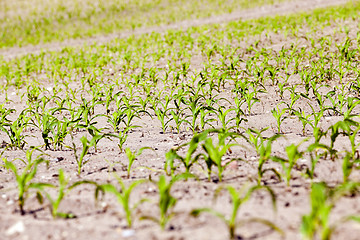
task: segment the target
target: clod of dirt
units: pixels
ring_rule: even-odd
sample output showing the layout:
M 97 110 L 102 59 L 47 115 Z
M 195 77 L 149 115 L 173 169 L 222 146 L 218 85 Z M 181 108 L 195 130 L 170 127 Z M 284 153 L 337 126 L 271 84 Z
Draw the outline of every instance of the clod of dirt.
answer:
M 9 144 L 3 140 L 1 144 L 0 143 L 0 148 L 6 148 Z
M 64 159 L 64 157 L 55 157 L 57 158 L 53 158 L 52 161 L 53 162 L 57 163 L 63 161 Z
M 234 238 L 238 240 L 243 240 L 244 238 L 242 236 L 238 235 Z

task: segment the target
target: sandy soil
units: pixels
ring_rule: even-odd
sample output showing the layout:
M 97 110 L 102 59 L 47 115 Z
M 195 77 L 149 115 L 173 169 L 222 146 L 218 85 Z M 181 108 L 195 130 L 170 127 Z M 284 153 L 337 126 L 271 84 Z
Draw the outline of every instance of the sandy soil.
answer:
M 171 192 L 178 200 L 175 209 L 176 213 L 164 231 L 154 222 L 147 220 L 139 221 L 140 217 L 146 215 L 159 216 L 157 204 L 157 189 L 155 183 L 147 182 L 138 186 L 131 195 L 132 203 L 144 197 L 150 199 L 134 212 L 134 226 L 131 230 L 127 229 L 122 208 L 116 198 L 109 194 L 96 203 L 94 199 L 94 187 L 90 185 L 82 185 L 72 190 L 65 198 L 60 207 L 61 212 L 72 212 L 78 217 L 73 219 L 53 219 L 46 205 L 40 205 L 32 194 L 25 204 L 26 215 L 21 216 L 16 203 L 17 194 L 15 177 L 3 168 L 0 169 L 0 239 L 166 239 L 170 240 L 191 239 L 225 239 L 229 237 L 225 224 L 213 215 L 203 214 L 196 218 L 190 216 L 191 209 L 202 207 L 211 207 L 230 216 L 232 206 L 229 194 L 224 191 L 214 200 L 216 189 L 224 185 L 231 185 L 237 188 L 247 184 L 254 185 L 257 174 L 257 159 L 255 151 L 251 149 L 245 141 L 239 139 L 240 147 L 234 147 L 226 158 L 240 157 L 246 160 L 235 162 L 227 167 L 224 174 L 224 181 L 220 184 L 214 175 L 213 181 L 209 182 L 200 166 L 194 166 L 193 171 L 199 178 L 175 183 Z M 85 179 L 95 181 L 100 184 L 109 182 L 116 184 L 113 174 L 117 174 L 128 184 L 137 179 L 148 179 L 150 175 L 154 180 L 163 173 L 166 152 L 175 147 L 192 140 L 192 133 L 185 131 L 179 134 L 170 132 L 162 133 L 158 120 L 145 116 L 137 122 L 143 127 L 132 131 L 129 135 L 126 146 L 136 150 L 142 147 L 151 147 L 155 151 L 147 150 L 135 161 L 130 179 L 126 179 L 127 158 L 125 154 L 119 152 L 115 142 L 108 140 L 100 141 L 97 152 L 92 151 L 88 156 L 89 161 L 84 167 L 80 177 L 76 173 L 77 166 L 72 150 L 56 151 L 46 150 L 50 162 L 49 169 L 44 166 L 39 167 L 36 180 L 56 184 L 58 180 L 58 170 L 62 168 L 71 182 Z M 310 181 L 303 176 L 303 168 L 293 172 L 290 188 L 284 182 L 278 181 L 271 173 L 264 175 L 263 184 L 271 187 L 277 195 L 277 211 L 273 211 L 270 195 L 265 192 L 257 192 L 240 208 L 238 219 L 248 219 L 254 217 L 261 217 L 273 222 L 285 232 L 283 236 L 261 224 L 251 223 L 237 229 L 238 239 L 300 239 L 299 227 L 302 215 L 310 213 L 309 191 Z M 130 32 L 84 40 L 69 40 L 69 42 L 5 50 L 0 53 L 6 58 L 12 58 L 23 54 L 34 53 L 44 50 L 56 50 L 69 45 L 73 46 L 95 42 L 106 42 L 117 37 L 125 37 L 131 34 L 141 34 L 154 31 L 164 31 L 175 28 L 184 28 L 205 24 L 219 23 L 239 19 L 247 19 L 270 15 L 290 13 L 347 2 L 340 0 L 316 1 L 303 0 L 255 9 L 207 19 L 178 23 L 174 25 L 157 27 L 150 29 L 141 29 Z M 259 128 L 270 127 L 265 135 L 270 136 L 276 132 L 276 123 L 270 111 L 281 100 L 275 96 L 275 87 L 267 86 L 268 93 L 260 96 L 262 104 L 254 105 L 254 114 L 249 116 L 249 120 L 243 127 Z M 298 143 L 312 134 L 308 128 L 306 137 L 302 135 L 301 125 L 290 118 L 283 123 L 284 134 L 273 147 L 273 153 L 278 154 L 284 153 L 284 147 L 292 143 Z M 342 181 L 341 161 L 320 160 L 316 168 L 316 177 L 313 181 L 325 181 L 329 184 L 334 185 Z M 331 216 L 331 223 L 349 214 L 360 213 L 360 198 L 352 196 L 341 198 Z M 360 232 L 359 225 L 349 223 L 338 228 L 334 234 L 334 239 L 358 239 Z M 42 145 L 41 132 L 29 130 L 28 144 L 33 145 Z M 5 151 L 3 156 L 10 160 L 25 157 L 24 152 L 19 150 Z M 11 107 L 18 109 L 23 108 L 20 97 L 22 92 L 11 97 Z M 340 119 L 336 116 L 329 116 L 320 123 L 325 128 Z M 8 229 L 17 224 L 22 224 L 24 228 L 20 233 L 10 233 Z M 284 39 L 279 38 L 273 41 L 273 49 L 284 44 Z M 338 139 L 338 149 L 346 148 L 347 144 Z M 360 174 L 354 172 L 351 178 L 359 182 Z M 266 167 L 280 168 L 280 164 L 268 163 Z M 303 158 L 302 165 L 306 166 L 311 163 Z M 298 106 L 305 109 L 308 103 L 304 102 Z M 75 137 L 81 137 L 85 132 L 78 132 Z M 4 134 L 0 132 L 0 139 L 6 139 Z M 100 114 L 106 109 L 97 109 Z M 298 80 L 294 75 L 294 83 Z M 229 93 L 225 91 L 224 96 Z

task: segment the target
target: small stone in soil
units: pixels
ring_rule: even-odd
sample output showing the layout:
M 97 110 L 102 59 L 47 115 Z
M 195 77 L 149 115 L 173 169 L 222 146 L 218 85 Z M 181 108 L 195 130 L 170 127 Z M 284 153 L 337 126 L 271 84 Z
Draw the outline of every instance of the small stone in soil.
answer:
M 133 229 L 129 229 L 127 230 L 123 230 L 122 233 L 122 237 L 126 238 L 131 237 L 135 235 L 135 231 Z
M 21 221 L 19 221 L 13 225 L 6 231 L 5 235 L 9 236 L 13 235 L 17 233 L 21 233 L 25 231 L 25 227 L 23 222 Z

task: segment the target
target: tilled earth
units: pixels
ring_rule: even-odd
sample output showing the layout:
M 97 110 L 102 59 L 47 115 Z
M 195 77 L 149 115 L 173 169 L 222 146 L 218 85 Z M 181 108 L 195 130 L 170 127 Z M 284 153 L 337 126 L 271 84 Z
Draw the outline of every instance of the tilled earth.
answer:
M 239 146 L 233 147 L 224 159 L 240 158 L 244 160 L 230 163 L 223 174 L 224 180 L 220 183 L 213 172 L 212 181 L 208 182 L 203 161 L 193 167 L 192 172 L 199 177 L 175 182 L 171 192 L 178 201 L 174 209 L 175 214 L 163 231 L 158 224 L 148 220 L 139 220 L 144 216 L 159 216 L 158 202 L 158 191 L 156 185 L 150 181 L 144 183 L 135 188 L 131 195 L 131 202 L 135 203 L 142 198 L 150 199 L 134 210 L 134 225 L 132 229 L 128 229 L 121 205 L 113 195 L 108 194 L 95 201 L 95 187 L 91 185 L 80 185 L 67 194 L 60 206 L 60 211 L 75 213 L 76 219 L 53 219 L 46 203 L 40 206 L 34 194 L 30 195 L 25 204 L 25 216 L 20 214 L 17 204 L 17 187 L 14 174 L 0 167 L 0 239 L 158 239 L 227 239 L 229 235 L 225 223 L 215 216 L 205 213 L 196 218 L 189 214 L 195 208 L 210 207 L 223 213 L 229 218 L 232 210 L 232 205 L 229 193 L 223 190 L 215 199 L 215 193 L 219 187 L 229 185 L 238 189 L 256 184 L 258 158 L 255 151 L 243 139 L 238 138 Z M 66 149 L 60 151 L 46 150 L 46 157 L 50 162 L 48 168 L 44 165 L 40 165 L 34 182 L 58 183 L 58 170 L 63 169 L 70 182 L 81 180 L 95 181 L 99 184 L 108 183 L 116 184 L 115 174 L 121 177 L 126 185 L 137 179 L 150 179 L 157 180 L 159 175 L 164 175 L 165 153 L 171 149 L 190 141 L 193 135 L 191 131 L 183 131 L 179 134 L 171 131 L 162 133 L 158 119 L 144 116 L 137 123 L 143 127 L 134 130 L 130 133 L 125 146 L 134 149 L 150 147 L 154 150 L 145 150 L 133 164 L 130 180 L 126 178 L 127 157 L 124 152 L 119 152 L 116 141 L 106 140 L 100 141 L 96 152 L 92 149 L 85 159 L 90 161 L 84 165 L 81 175 L 77 176 L 77 166 L 73 151 Z M 250 223 L 237 228 L 238 239 L 301 239 L 300 230 L 301 216 L 310 213 L 310 179 L 304 177 L 304 169 L 293 170 L 290 187 L 284 181 L 280 181 L 269 172 L 263 178 L 263 185 L 271 187 L 277 197 L 275 210 L 272 204 L 270 195 L 265 191 L 255 192 L 247 203 L 242 205 L 238 214 L 238 219 L 264 218 L 276 224 L 285 234 L 284 236 L 264 225 L 257 223 Z M 261 103 L 254 105 L 253 113 L 244 124 L 244 128 L 260 129 L 270 127 L 264 134 L 269 137 L 277 132 L 276 123 L 270 111 L 281 100 L 268 96 L 275 96 L 275 87 L 267 86 L 268 93 L 259 98 Z M 283 133 L 273 146 L 273 153 L 280 156 L 284 155 L 284 148 L 292 143 L 298 143 L 312 135 L 309 129 L 303 136 L 301 125 L 296 119 L 287 118 L 282 125 Z M 331 186 L 342 182 L 341 160 L 332 161 L 327 159 L 319 161 L 316 166 L 315 177 L 312 181 L 318 182 L 325 181 Z M 330 222 L 334 223 L 344 216 L 360 213 L 360 199 L 355 196 L 345 196 L 338 201 L 330 217 Z M 333 239 L 358 239 L 360 232 L 360 225 L 348 221 L 336 229 Z M 40 132 L 28 128 L 27 146 L 37 146 L 43 144 Z M 314 1 L 299 1 L 277 6 L 281 11 L 275 14 L 297 11 L 300 4 L 309 4 Z M 25 157 L 25 152 L 20 150 L 7 150 L 1 155 L 9 160 Z M 22 107 L 21 92 L 15 95 L 10 95 L 11 107 L 21 111 Z M 341 118 L 334 116 L 328 116 L 320 123 L 325 130 Z M 345 140 L 338 138 L 337 149 L 344 149 L 349 145 Z M 345 1 L 317 1 L 319 6 L 343 3 Z M 272 12 L 257 8 L 253 15 L 259 17 Z M 267 163 L 264 168 L 273 167 L 282 170 L 279 164 Z M 359 182 L 360 175 L 354 171 L 350 178 Z M 300 166 L 309 166 L 309 160 L 301 159 Z M 303 109 L 308 108 L 307 102 L 303 102 L 298 107 Z M 18 50 L 14 53 L 25 54 L 32 50 Z M 77 132 L 74 138 L 78 139 L 86 132 Z M 278 43 L 274 43 L 274 49 L 277 45 L 286 44 L 280 38 Z M 0 139 L 7 141 L 6 134 L 0 133 Z M 11 232 L 13 226 L 18 226 L 18 232 Z M 21 161 L 15 160 L 16 165 L 21 167 Z M 13 58 L 12 52 L 4 52 Z M 98 109 L 100 113 L 106 109 Z M 307 142 L 302 147 L 306 148 Z

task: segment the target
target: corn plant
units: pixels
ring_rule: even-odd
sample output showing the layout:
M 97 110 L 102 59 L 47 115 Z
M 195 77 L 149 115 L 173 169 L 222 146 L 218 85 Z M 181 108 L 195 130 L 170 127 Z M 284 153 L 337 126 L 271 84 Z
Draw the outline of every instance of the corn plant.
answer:
M 218 120 L 221 124 L 221 129 L 224 131 L 228 131 L 235 127 L 228 127 L 229 123 L 235 120 L 236 118 L 237 117 L 227 118 L 227 116 L 231 113 L 229 112 L 236 110 L 232 108 L 227 109 L 226 110 L 224 106 L 219 106 L 217 110 L 214 109 L 215 114 L 216 113 Z
M 130 148 L 126 147 L 128 148 L 125 148 L 125 152 L 127 156 L 128 160 L 127 173 L 127 178 L 130 178 L 130 174 L 132 165 L 134 161 L 135 161 L 137 157 L 141 155 L 144 150 L 147 149 L 153 150 L 152 148 L 148 147 L 144 147 L 140 148 L 136 153 L 136 151 L 132 152 Z
M 14 163 L 9 161 L 5 157 L 4 162 L 5 168 L 12 171 L 15 176 L 17 184 L 18 190 L 18 207 L 19 205 L 21 215 L 24 215 L 25 213 L 24 207 L 26 198 L 28 197 L 29 191 L 31 189 L 37 188 L 40 186 L 44 186 L 48 185 L 44 183 L 45 184 L 36 183 L 32 182 L 37 172 L 37 167 L 42 163 L 46 163 L 48 166 L 48 162 L 43 158 L 44 154 L 40 154 L 33 160 L 33 154 L 35 150 L 39 150 L 36 148 L 34 148 L 26 151 L 26 159 L 16 158 L 25 164 L 25 168 L 22 168 L 22 172 L 20 174 L 20 169 L 17 168 Z
M 201 113 L 201 111 L 205 111 L 203 102 L 201 101 L 205 99 L 205 97 L 204 96 L 195 94 L 193 93 L 189 98 L 188 102 L 184 100 L 184 102 L 187 106 L 187 110 L 188 108 L 191 112 L 191 117 L 190 115 L 191 121 L 187 120 L 186 121 L 189 125 L 192 131 L 195 132 L 199 129 L 199 127 L 197 121 L 198 118 Z
M 301 94 L 295 92 L 295 89 L 290 88 L 288 88 L 286 89 L 290 91 L 290 102 L 284 102 L 287 106 L 287 110 L 288 110 L 290 115 L 295 115 L 296 110 L 294 108 L 295 103 L 300 99 L 301 95 Z M 295 86 L 293 87 L 295 88 Z
M 86 136 L 81 137 L 80 140 L 82 144 L 82 150 L 79 156 L 77 153 L 77 147 L 74 141 L 74 138 L 72 133 L 70 133 L 72 140 L 72 146 L 66 146 L 69 148 L 72 150 L 73 150 L 76 161 L 78 166 L 78 170 L 77 171 L 79 176 L 81 174 L 81 170 L 82 168 L 90 159 L 84 161 L 84 158 L 85 156 L 88 152 L 91 147 L 95 147 L 97 141 L 104 137 L 104 135 L 96 135 L 91 138 L 91 140 L 88 140 Z
M 168 126 L 168 123 L 172 120 L 168 118 L 168 113 L 171 109 L 170 107 L 169 109 L 167 102 L 164 105 L 161 101 L 160 103 L 162 106 L 162 108 L 158 107 L 152 106 L 152 108 L 156 115 L 158 119 L 161 123 L 162 132 L 165 133 Z
M 9 109 L 5 108 L 4 103 L 2 104 L 0 104 L 0 131 L 1 129 L 1 128 L 5 126 L 9 126 L 10 122 L 11 121 L 6 118 L 11 114 L 15 112 L 15 109 Z
M 198 145 L 206 138 L 209 131 L 210 130 L 208 130 L 201 133 L 194 135 L 190 142 L 183 144 L 176 148 L 172 148 L 171 150 L 167 152 L 165 156 L 166 158 L 165 167 L 164 165 L 165 170 L 168 175 L 173 175 L 178 166 L 174 163 L 175 160 L 179 160 L 183 165 L 185 168 L 185 173 L 189 174 L 190 172 L 191 167 L 196 163 L 197 163 L 202 154 L 200 153 L 199 153 L 194 156 L 193 156 L 197 149 L 198 149 Z M 185 146 L 189 146 L 189 147 L 185 156 L 180 156 L 177 152 Z
M 205 126 L 208 125 L 212 128 L 214 128 L 214 126 L 210 123 L 217 120 L 213 119 L 215 118 L 210 118 L 207 116 L 213 113 L 213 108 L 209 106 L 204 106 L 204 107 L 200 109 L 200 128 L 203 132 L 205 130 Z M 194 130 L 196 131 L 197 129 L 195 128 Z
M 276 134 L 271 137 L 266 139 L 262 134 L 263 132 L 267 130 L 266 128 L 261 130 L 247 129 L 246 133 L 247 135 L 246 139 L 255 149 L 257 153 L 259 158 L 258 163 L 258 176 L 257 181 L 260 186 L 261 182 L 261 181 L 264 175 L 267 171 L 271 171 L 281 180 L 281 176 L 275 168 L 268 168 L 264 169 L 263 167 L 264 165 L 267 161 L 272 159 L 272 143 L 282 135 Z
M 176 213 L 173 210 L 177 202 L 177 199 L 171 195 L 171 189 L 174 183 L 182 179 L 186 179 L 192 176 L 193 175 L 185 174 L 179 174 L 181 175 L 176 175 L 172 177 L 170 181 L 168 183 L 164 175 L 161 175 L 156 183 L 159 193 L 159 199 L 158 204 L 160 212 L 160 217 L 148 216 L 142 216 L 141 219 L 147 219 L 155 222 L 159 224 L 162 229 L 164 230 L 169 221 L 173 218 Z
M 52 133 L 53 137 L 52 138 L 53 144 L 53 148 L 56 149 L 60 148 L 61 150 L 64 145 L 65 137 L 69 134 L 69 130 L 73 128 L 77 123 L 80 119 L 74 120 L 72 121 L 64 116 L 63 115 L 63 120 L 57 120 L 54 126 L 54 128 L 52 128 Z
M 310 118 L 312 117 L 312 113 L 308 114 L 304 111 L 300 109 L 300 110 L 295 112 L 295 114 L 301 122 L 303 127 L 302 130 L 302 135 L 305 136 L 306 136 L 306 125 L 307 125 L 311 122 Z
M 350 118 L 354 115 L 351 114 L 355 107 L 360 104 L 360 102 L 359 98 L 355 97 L 348 97 L 346 100 L 347 104 L 346 111 L 344 112 L 344 116 L 345 120 L 346 118 Z
M 340 109 L 339 102 L 336 96 L 336 92 L 334 90 L 329 92 L 324 96 L 329 100 L 330 100 L 330 101 L 332 105 L 327 107 L 327 110 L 332 110 L 332 114 L 335 115 L 340 115 Z
M 278 105 L 277 107 L 276 105 L 276 110 L 275 108 L 271 110 L 272 115 L 273 115 L 276 120 L 277 124 L 278 133 L 282 133 L 281 128 L 281 123 L 288 117 L 283 115 L 285 114 L 287 110 L 288 109 L 284 108 L 280 110 Z
M 232 132 L 224 132 L 221 130 L 219 131 L 215 130 L 218 134 L 218 141 L 215 145 L 210 137 L 208 137 L 203 141 L 202 147 L 205 152 L 203 155 L 204 160 L 206 164 L 208 172 L 208 178 L 210 182 L 211 177 L 212 167 L 214 164 L 217 168 L 218 172 L 218 179 L 221 183 L 223 175 L 222 174 L 228 164 L 229 164 L 233 161 L 240 160 L 240 158 L 235 159 L 231 159 L 231 160 L 224 164 L 223 159 L 224 155 L 229 151 L 231 147 L 235 146 L 237 144 L 226 142 L 227 138 L 233 139 L 237 134 Z M 214 132 L 214 130 L 211 131 Z
M 67 194 L 74 188 L 80 185 L 85 184 L 91 184 L 96 186 L 97 184 L 95 182 L 86 180 L 79 181 L 75 182 L 69 186 L 68 187 L 69 181 L 69 179 L 67 179 L 62 169 L 60 169 L 58 174 L 58 178 L 59 184 L 57 185 L 52 184 L 48 183 L 45 185 L 37 183 L 34 184 L 35 189 L 36 188 L 41 192 L 37 194 L 43 193 L 48 200 L 50 204 L 49 206 L 52 217 L 55 218 L 59 217 L 62 218 L 74 218 L 77 216 L 72 213 L 69 213 L 59 212 L 59 207 L 62 201 Z M 51 195 L 51 194 L 45 191 L 45 187 L 57 188 L 57 195 L 54 199 Z M 37 195 L 40 196 L 41 202 L 42 202 L 43 195 Z
M 359 123 L 350 118 L 349 118 L 342 120 L 329 127 L 328 131 L 332 130 L 331 131 L 330 138 L 331 142 L 329 148 L 330 154 L 331 159 L 335 159 L 336 153 L 337 155 L 337 151 L 334 147 L 336 140 L 339 135 L 343 135 L 348 136 L 352 147 L 351 152 L 354 153 L 356 152 L 355 138 L 356 134 L 353 133 L 353 129 L 351 128 L 360 128 Z M 358 131 L 357 129 L 356 132 Z
M 195 209 L 191 211 L 191 215 L 195 217 L 199 216 L 203 212 L 207 212 L 221 219 L 226 225 L 228 229 L 230 239 L 238 239 L 238 235 L 236 233 L 236 228 L 244 225 L 247 223 L 256 222 L 261 223 L 273 229 L 282 234 L 283 233 L 275 224 L 268 220 L 260 218 L 252 218 L 240 220 L 237 219 L 238 212 L 241 206 L 250 199 L 251 195 L 256 191 L 263 189 L 269 192 L 274 210 L 276 210 L 276 198 L 275 194 L 270 187 L 266 186 L 261 186 L 257 185 L 249 188 L 244 187 L 239 191 L 234 188 L 235 187 L 230 186 L 226 186 L 225 189 L 229 192 L 231 198 L 232 206 L 232 211 L 230 217 L 226 217 L 226 215 L 211 208 L 203 208 Z M 215 197 L 216 199 L 220 192 L 224 187 L 220 187 L 216 190 Z
M 137 110 L 138 106 L 136 105 L 132 105 L 129 103 L 127 103 L 122 106 L 118 108 L 118 110 L 113 112 L 112 115 L 108 116 L 108 121 L 111 125 L 115 133 L 120 131 L 120 124 L 122 123 L 124 124 L 124 128 L 130 128 L 141 127 L 139 126 L 132 125 L 132 123 L 135 118 L 140 118 L 140 114 L 143 113 L 150 115 L 147 111 L 143 110 Z
M 312 179 L 314 178 L 315 170 L 316 165 L 320 158 L 321 158 L 327 155 L 329 151 L 328 152 L 329 148 L 326 145 L 316 142 L 311 144 L 310 144 L 307 149 L 306 152 L 308 152 L 310 157 L 310 166 L 306 169 L 306 173 L 309 178 Z
M 108 119 L 107 121 L 111 126 L 112 127 L 114 132 L 119 132 L 120 128 L 120 124 L 124 121 L 122 120 L 127 116 L 120 111 L 115 111 L 110 115 L 109 114 Z
M 307 215 L 302 216 L 301 228 L 300 229 L 303 239 L 308 240 L 319 238 L 323 240 L 329 240 L 336 227 L 345 222 L 352 220 L 360 223 L 360 217 L 355 215 L 355 216 L 352 215 L 343 217 L 339 220 L 332 224 L 330 224 L 329 219 L 332 210 L 339 199 L 346 194 L 356 191 L 359 187 L 359 183 L 352 183 L 350 182 L 345 184 L 340 185 L 335 188 L 330 188 L 324 183 L 316 183 L 312 184 L 310 196 L 311 206 L 311 212 Z
M 122 130 L 121 130 L 116 134 L 112 135 L 113 137 L 118 138 L 119 141 L 117 145 L 118 145 L 119 151 L 121 152 L 123 151 L 123 147 L 127 139 L 129 131 L 132 129 L 130 128 L 126 128 Z
M 36 120 L 36 123 L 32 118 L 31 120 L 33 125 L 39 129 L 41 130 L 42 137 L 45 145 L 45 150 L 50 149 L 50 143 L 53 142 L 53 137 L 49 136 L 54 130 L 53 131 L 54 126 L 58 123 L 58 119 L 57 118 L 53 116 L 53 112 L 45 112 L 41 114 L 33 111 L 33 115 Z
M 132 182 L 127 188 L 126 186 L 119 176 L 115 175 L 119 185 L 120 185 L 120 189 L 118 189 L 115 185 L 111 184 L 106 184 L 98 185 L 95 192 L 95 198 L 98 199 L 100 192 L 104 193 L 108 192 L 114 194 L 118 201 L 122 206 L 125 213 L 127 223 L 130 228 L 132 227 L 133 219 L 133 212 L 138 206 L 140 204 L 145 201 L 146 201 L 146 199 L 142 199 L 136 203 L 131 206 L 130 199 L 130 195 L 134 189 L 136 187 L 141 184 L 145 182 L 145 180 L 139 180 Z
M 187 123 L 188 122 L 187 119 L 188 115 L 187 117 L 184 112 L 185 112 L 186 109 L 181 109 L 179 104 L 178 101 L 174 100 L 175 108 L 176 109 L 172 109 L 171 108 L 170 113 L 172 117 L 171 120 L 173 120 L 175 122 L 177 133 L 180 133 L 180 128 L 183 123 Z
M 244 94 L 243 98 L 244 98 L 247 105 L 247 112 L 250 117 L 251 113 L 251 109 L 255 103 L 260 102 L 260 101 L 256 96 L 256 92 L 254 91 L 252 92 L 248 91 Z
M 284 173 L 285 174 L 283 174 L 286 181 L 287 186 L 290 186 L 291 172 L 296 164 L 297 164 L 297 160 L 301 158 L 303 156 L 303 152 L 299 151 L 298 148 L 301 143 L 297 145 L 293 144 L 290 145 L 285 148 L 287 155 L 287 159 L 283 159 L 275 156 L 272 157 L 272 160 L 280 162 L 280 163 L 282 166 Z
M 23 149 L 26 143 L 24 134 L 23 133 L 25 129 L 29 124 L 31 117 L 26 116 L 24 110 L 18 117 L 17 119 L 10 124 L 11 123 L 8 123 L 0 125 L 0 130 L 4 131 L 8 136 L 11 142 L 11 147 L 16 148 Z M 6 128 L 4 127 L 8 127 L 8 129 Z

